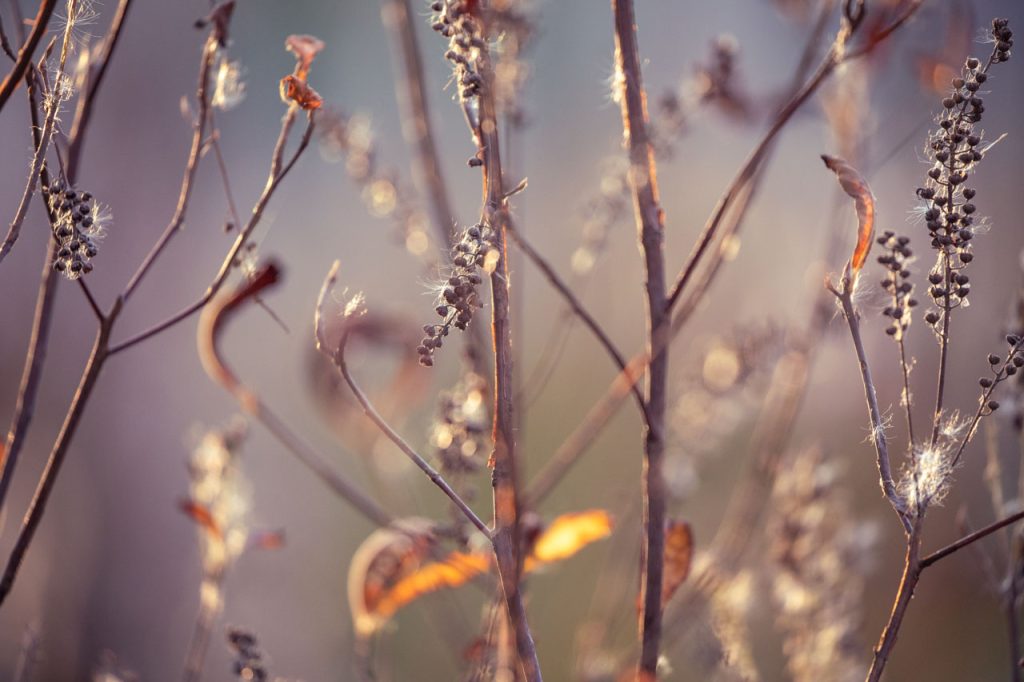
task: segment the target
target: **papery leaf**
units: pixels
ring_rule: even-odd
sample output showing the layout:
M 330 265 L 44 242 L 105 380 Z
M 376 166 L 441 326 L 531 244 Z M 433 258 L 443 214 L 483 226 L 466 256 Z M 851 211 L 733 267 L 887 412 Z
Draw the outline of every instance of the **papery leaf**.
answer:
M 407 576 L 417 570 L 436 542 L 432 530 L 433 524 L 426 519 L 412 518 L 397 521 L 393 526 L 376 530 L 362 543 L 353 556 L 349 569 L 348 584 L 349 604 L 357 632 L 362 636 L 371 634 L 381 627 L 398 607 L 381 608 L 387 601 L 389 592 Z
M 286 103 L 294 102 L 299 105 L 302 109 L 308 111 L 317 109 L 321 107 L 323 103 L 322 97 L 311 87 L 304 81 L 293 75 L 288 75 L 280 80 L 280 95 L 282 100 Z
M 430 521 L 415 518 L 399 521 L 393 527 L 376 530 L 362 543 L 351 561 L 348 580 L 349 603 L 357 633 L 364 638 L 379 631 L 398 610 L 421 596 L 441 589 L 458 587 L 491 570 L 494 556 L 488 551 L 452 552 L 437 560 L 430 559 L 431 550 L 436 546 Z M 538 537 L 524 563 L 524 569 L 528 571 L 572 556 L 584 546 L 607 536 L 611 531 L 612 524 L 610 515 L 601 509 L 558 516 Z
M 202 528 L 217 538 L 221 538 L 223 533 L 209 508 L 200 503 L 190 499 L 182 499 L 179 503 L 179 509 L 188 516 Z
M 668 520 L 665 538 L 663 583 L 662 590 L 662 609 L 688 577 L 692 561 L 693 547 L 692 531 L 690 525 L 684 521 Z
M 285 532 L 282 528 L 275 530 L 270 530 L 260 531 L 253 533 L 249 536 L 246 544 L 248 549 L 274 550 L 282 548 L 285 544 Z
M 604 510 L 596 509 L 562 515 L 553 520 L 539 535 L 524 563 L 524 569 L 529 572 L 542 565 L 562 560 L 572 556 L 585 546 L 610 535 L 613 524 L 611 515 Z
M 859 223 L 857 244 L 851 258 L 850 263 L 853 273 L 859 272 L 865 262 L 871 247 L 875 221 L 875 200 L 869 186 L 859 172 L 842 159 L 822 154 L 822 159 L 827 167 L 835 173 L 843 190 L 854 199 Z
M 297 62 L 294 74 L 299 80 L 306 81 L 313 61 L 317 55 L 325 46 L 324 42 L 310 35 L 293 34 L 287 37 L 285 44 L 287 50 L 295 54 Z

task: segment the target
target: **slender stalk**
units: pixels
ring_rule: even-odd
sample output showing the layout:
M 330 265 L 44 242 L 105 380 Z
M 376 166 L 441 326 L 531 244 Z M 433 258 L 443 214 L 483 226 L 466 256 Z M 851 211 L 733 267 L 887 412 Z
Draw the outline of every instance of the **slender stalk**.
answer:
M 895 646 L 898 633 L 912 598 L 923 567 L 919 558 L 920 546 L 920 516 L 909 533 L 904 569 L 899 588 L 888 621 L 874 650 L 871 666 L 866 678 L 867 682 L 878 682 Z
M 666 487 L 663 470 L 664 452 L 664 422 L 667 406 L 668 348 L 654 348 L 654 337 L 659 329 L 668 327 L 670 313 L 665 281 L 664 252 L 664 216 L 659 202 L 656 165 L 647 130 L 648 118 L 637 43 L 633 0 L 612 0 L 614 19 L 616 68 L 623 82 L 620 98 L 625 142 L 628 147 L 630 166 L 629 176 L 640 248 L 644 258 L 647 325 L 646 331 L 648 352 L 651 358 L 646 371 L 644 400 L 647 406 L 647 421 L 644 428 L 643 513 L 644 542 L 642 547 L 641 610 L 639 675 L 655 679 L 660 651 L 666 515 Z
M 126 16 L 133 0 L 120 0 L 109 30 L 101 48 L 98 57 L 90 62 L 90 67 L 83 72 L 83 78 L 79 88 L 80 92 L 84 90 L 84 96 L 79 99 L 69 138 L 74 142 L 68 145 L 68 168 L 77 168 L 84 143 L 85 134 L 88 128 L 97 94 L 102 84 L 112 57 L 121 36 Z
M 858 360 L 868 409 L 872 433 L 871 438 L 876 451 L 876 461 L 880 477 L 880 485 L 886 498 L 897 514 L 908 535 L 912 534 L 913 525 L 907 513 L 904 501 L 896 489 L 892 475 L 884 423 L 878 403 L 876 391 L 860 332 L 859 315 L 853 305 L 852 296 L 856 278 L 845 272 L 838 289 L 828 284 L 829 289 L 838 299 L 848 326 Z
M 18 52 L 17 59 L 11 70 L 0 85 L 0 110 L 2 110 L 10 96 L 29 68 L 35 51 L 42 38 L 46 33 L 52 14 L 57 4 L 57 0 L 41 0 L 38 11 L 34 20 L 32 30 L 25 43 Z
M 245 302 L 277 282 L 280 270 L 271 262 L 230 295 L 205 308 L 201 317 L 197 337 L 198 352 L 201 362 L 209 377 L 223 387 L 236 398 L 241 408 L 266 427 L 282 445 L 336 493 L 374 523 L 385 527 L 392 521 L 391 516 L 353 482 L 332 468 L 327 459 L 319 454 L 267 407 L 259 395 L 244 385 L 226 363 L 220 350 L 219 343 L 223 328 L 234 312 Z
M 213 630 L 214 623 L 222 610 L 222 600 L 221 593 L 225 579 L 226 567 L 222 567 L 211 575 L 205 576 L 201 593 L 199 612 L 196 618 L 188 651 L 186 655 L 183 677 L 184 682 L 199 682 Z M 211 595 L 217 596 L 207 596 L 207 591 Z
M 108 344 L 110 332 L 121 309 L 120 298 L 100 326 L 92 351 L 58 437 L 51 452 L 30 504 L 0 580 L 0 606 L 4 602 L 10 591 L 23 560 L 41 520 L 69 446 L 83 415 L 85 406 L 94 389 L 100 373 L 108 356 Z
M 111 347 L 110 354 L 116 354 L 128 349 L 178 324 L 204 308 L 222 288 L 231 272 L 237 257 L 262 218 L 263 213 L 272 196 L 284 178 L 294 166 L 298 159 L 308 146 L 314 130 L 314 118 L 311 114 L 308 119 L 307 126 L 297 148 L 287 162 L 283 162 L 283 151 L 287 136 L 296 115 L 296 107 L 291 107 L 285 115 L 279 137 L 274 150 L 270 174 L 264 190 L 253 209 L 248 221 L 239 233 L 213 280 L 199 299 L 161 322 Z
M 1001 529 L 1024 519 L 1024 511 L 1020 511 L 971 533 L 939 550 L 932 553 L 920 560 L 921 570 L 969 545 Z
M 53 134 L 55 125 L 63 98 L 65 68 L 70 48 L 72 31 L 77 10 L 77 0 L 68 0 L 68 17 L 62 41 L 61 51 L 56 74 L 46 101 L 46 115 L 41 135 L 36 146 L 28 180 L 15 215 L 9 227 L 8 232 L 0 248 L 0 264 L 13 247 L 20 234 L 21 227 L 27 215 L 29 203 L 35 191 Z M 0 108 L 4 98 L 0 97 Z
M 211 31 L 205 43 L 198 78 L 197 93 L 198 113 L 193 123 L 193 135 L 177 205 L 174 213 L 169 223 L 126 286 L 122 294 L 123 299 L 128 300 L 171 240 L 183 226 L 189 202 L 193 191 L 204 139 L 209 119 L 209 111 L 210 103 L 208 93 L 212 67 L 218 44 L 215 30 Z
M 345 351 L 348 339 L 347 333 L 342 336 L 337 352 L 332 355 L 332 359 L 363 409 L 364 413 L 381 431 L 390 440 L 420 469 L 425 473 L 428 477 L 455 505 L 470 522 L 474 526 L 486 536 L 490 537 L 490 529 L 447 482 L 440 473 L 436 470 L 397 433 L 376 410 L 349 370 L 345 357 Z
M 381 0 L 382 21 L 390 36 L 396 61 L 401 63 L 400 76 L 396 78 L 396 94 L 402 118 L 402 131 L 407 143 L 413 149 L 414 175 L 423 195 L 427 199 L 436 233 L 446 248 L 453 245 L 454 216 L 432 129 L 429 106 L 424 86 L 424 70 L 415 31 L 414 13 L 410 0 Z
M 590 314 L 565 282 L 548 262 L 510 222 L 507 228 L 507 233 L 529 259 L 544 275 L 548 281 L 562 296 L 569 307 L 591 332 L 612 359 L 621 372 L 627 370 L 626 360 L 610 338 L 594 317 Z M 640 390 L 635 383 L 630 387 L 646 423 L 647 419 L 647 405 Z
M 27 353 L 13 418 L 6 439 L 6 445 L 0 453 L 0 510 L 2 510 L 27 432 L 33 417 L 47 351 L 53 309 L 56 298 L 57 273 L 52 266 L 56 253 L 56 241 L 50 238 L 44 254 L 41 278 Z
M 476 64 L 483 84 L 479 94 L 478 154 L 483 161 L 482 185 L 483 201 L 481 222 L 490 225 L 498 235 L 495 246 L 497 260 L 490 276 L 491 294 L 491 324 L 494 354 L 492 475 L 494 526 L 491 537 L 506 607 L 515 636 L 517 656 L 526 682 L 537 682 L 543 679 L 521 592 L 520 575 L 521 568 L 519 518 L 521 508 L 515 434 L 513 361 L 507 241 L 508 209 L 504 185 L 494 87 L 495 75 L 485 40 Z M 488 27 L 484 25 L 483 35 L 488 36 Z
M 722 225 L 732 226 L 725 230 L 725 235 L 736 232 L 753 194 L 752 182 L 763 167 L 772 142 L 794 115 L 835 69 L 836 52 L 841 50 L 834 44 L 815 72 L 798 90 L 777 115 L 771 126 L 720 198 L 688 260 L 681 270 L 669 295 L 669 308 L 675 311 L 670 328 L 658 329 L 653 347 L 659 349 L 670 343 L 695 310 L 724 263 L 723 251 L 705 268 L 707 272 L 689 289 L 691 293 L 683 300 L 683 294 Z M 620 372 L 577 427 L 563 443 L 531 484 L 526 496 L 534 504 L 546 497 L 605 427 L 650 361 L 650 353 L 641 350 L 627 362 L 628 372 Z M 908 6 L 907 12 L 881 33 L 886 39 L 917 10 L 921 3 L 917 0 Z M 840 59 L 839 64 L 867 55 L 883 41 L 874 40 L 867 46 L 848 53 Z M 732 223 L 725 222 L 730 215 L 735 216 Z

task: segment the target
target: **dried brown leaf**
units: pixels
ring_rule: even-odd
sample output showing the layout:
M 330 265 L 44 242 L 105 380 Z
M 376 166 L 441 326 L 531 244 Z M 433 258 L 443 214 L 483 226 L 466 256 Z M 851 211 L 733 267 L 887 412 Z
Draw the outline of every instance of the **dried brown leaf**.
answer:
M 859 223 L 857 244 L 850 260 L 851 269 L 855 273 L 859 272 L 865 262 L 871 247 L 874 230 L 876 210 L 874 197 L 866 181 L 857 170 L 841 158 L 822 155 L 822 159 L 827 167 L 835 173 L 843 190 L 854 199 Z

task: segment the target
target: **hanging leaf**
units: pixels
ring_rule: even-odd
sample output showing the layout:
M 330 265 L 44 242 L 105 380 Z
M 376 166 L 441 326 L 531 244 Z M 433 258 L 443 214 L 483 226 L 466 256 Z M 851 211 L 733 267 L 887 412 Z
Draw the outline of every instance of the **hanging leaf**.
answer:
M 362 543 L 353 556 L 350 566 L 348 580 L 348 591 L 349 603 L 357 633 L 363 636 L 371 634 L 381 627 L 400 605 L 387 608 L 387 596 L 401 580 L 419 568 L 422 561 L 436 542 L 432 531 L 433 525 L 428 519 L 410 518 L 397 521 L 393 526 L 376 530 Z
M 685 581 L 688 576 L 691 566 L 693 550 L 693 539 L 690 525 L 684 521 L 668 520 L 665 539 L 664 564 L 662 595 L 662 609 Z
M 585 546 L 610 535 L 613 523 L 609 513 L 600 509 L 565 514 L 556 518 L 540 534 L 524 562 L 524 570 L 531 571 L 542 565 L 562 560 L 572 556 Z
M 179 502 L 179 509 L 188 516 L 198 525 L 204 529 L 216 538 L 222 538 L 223 534 L 222 531 L 209 508 L 200 503 L 190 499 L 184 499 Z
M 285 45 L 287 50 L 295 54 L 297 61 L 294 76 L 306 82 L 313 61 L 317 55 L 326 46 L 322 41 L 312 36 L 295 34 L 287 37 Z
M 308 111 L 317 109 L 321 107 L 323 103 L 322 97 L 311 87 L 304 81 L 293 75 L 288 75 L 281 79 L 280 86 L 280 94 L 281 98 L 285 103 L 294 102 L 299 105 L 302 109 Z
M 871 247 L 875 221 L 875 200 L 869 186 L 860 173 L 841 158 L 822 155 L 822 159 L 827 167 L 835 173 L 843 190 L 855 200 L 859 224 L 857 244 L 850 261 L 851 270 L 855 273 L 859 272 L 865 262 Z

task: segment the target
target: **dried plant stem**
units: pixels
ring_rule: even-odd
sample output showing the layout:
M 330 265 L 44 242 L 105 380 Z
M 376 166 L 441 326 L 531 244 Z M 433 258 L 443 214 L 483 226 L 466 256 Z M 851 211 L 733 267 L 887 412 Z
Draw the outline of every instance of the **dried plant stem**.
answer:
M 926 568 L 955 552 L 993 533 L 1024 519 L 1024 511 L 1020 511 L 971 533 L 941 549 L 929 554 L 920 560 L 921 569 Z
M 836 297 L 840 304 L 848 326 L 858 360 L 868 408 L 872 433 L 871 438 L 876 451 L 876 461 L 880 477 L 880 485 L 884 494 L 898 516 L 908 536 L 912 535 L 913 525 L 905 507 L 904 501 L 896 489 L 892 475 L 884 423 L 878 403 L 876 391 L 860 332 L 859 315 L 852 302 L 852 295 L 856 280 L 847 272 L 843 276 L 838 289 L 829 283 L 828 288 Z
M 569 307 L 591 332 L 622 372 L 627 371 L 626 361 L 606 332 L 584 306 L 557 272 L 515 227 L 509 221 L 507 233 L 529 259 L 544 275 L 547 280 L 561 295 Z M 647 422 L 647 407 L 641 391 L 634 382 L 631 389 L 641 413 Z
M 424 84 L 424 70 L 415 31 L 414 15 L 410 0 L 381 0 L 382 20 L 391 37 L 396 62 L 401 62 L 401 75 L 396 80 L 396 94 L 402 116 L 402 128 L 405 139 L 413 151 L 415 177 L 429 205 L 436 233 L 446 248 L 453 245 L 454 215 L 434 139 Z
M 70 134 L 70 141 L 67 155 L 69 168 L 77 168 L 96 97 L 104 78 L 111 59 L 121 36 L 125 19 L 133 0 L 120 0 L 109 30 L 97 57 L 90 61 L 89 68 L 83 70 L 78 87 L 79 92 L 85 92 L 79 99 Z
M 37 298 L 30 339 L 13 418 L 6 439 L 5 447 L 0 452 L 0 510 L 2 510 L 18 460 L 25 436 L 32 420 L 45 361 L 54 304 L 56 299 L 57 274 L 52 265 L 56 252 L 56 241 L 50 238 L 45 251 L 40 285 Z
M 185 660 L 185 665 L 183 675 L 184 682 L 200 682 L 203 666 L 213 631 L 213 626 L 222 609 L 222 599 L 221 594 L 225 578 L 226 568 L 222 568 L 204 577 L 204 590 L 210 590 L 217 595 L 216 599 L 208 598 L 201 594 L 199 613 L 197 615 Z
M 663 470 L 664 450 L 664 422 L 667 405 L 668 347 L 655 349 L 654 338 L 658 330 L 669 327 L 670 313 L 665 282 L 663 212 L 659 203 L 656 165 L 647 130 L 648 118 L 637 43 L 633 0 L 613 0 L 616 68 L 622 78 L 621 107 L 625 142 L 628 147 L 630 166 L 629 176 L 640 248 L 644 258 L 647 324 L 646 332 L 648 352 L 651 357 L 645 376 L 646 422 L 644 432 L 643 494 L 643 531 L 641 593 L 641 651 L 638 669 L 640 677 L 655 679 L 660 651 L 666 515 L 666 487 Z
M 196 301 L 163 321 L 136 335 L 111 347 L 110 354 L 115 354 L 132 347 L 172 327 L 196 313 L 209 303 L 225 283 L 234 266 L 236 259 L 262 218 L 263 213 L 274 192 L 308 146 L 314 130 L 314 116 L 309 116 L 306 129 L 295 151 L 287 162 L 283 162 L 283 150 L 288 135 L 296 116 L 297 109 L 293 106 L 288 111 L 283 119 L 281 131 L 274 150 L 271 171 L 266 186 L 254 207 L 247 223 L 240 231 L 214 278 L 202 296 Z
M 920 558 L 920 524 L 922 517 L 917 517 L 909 534 L 903 574 L 897 594 L 888 621 L 874 650 L 872 662 L 866 680 L 870 682 L 878 682 L 881 678 L 885 666 L 894 648 L 898 634 L 923 568 Z
M 11 70 L 0 85 L 0 110 L 2 110 L 19 82 L 24 76 L 29 68 L 36 48 L 47 30 L 51 16 L 57 4 L 57 0 L 41 0 L 37 14 L 33 22 L 33 28 L 25 43 L 19 51 L 16 61 Z
M 101 370 L 108 356 L 108 345 L 110 332 L 121 309 L 120 298 L 100 325 L 90 356 L 75 394 L 23 521 L 0 581 L 0 606 L 10 592 L 19 569 L 44 513 L 46 506 L 72 438 L 82 417 L 85 406 L 94 389 Z
M 176 209 L 169 223 L 126 286 L 122 294 L 123 299 L 128 300 L 170 241 L 182 228 L 193 189 L 209 118 L 210 97 L 208 92 L 213 61 L 217 50 L 217 38 L 212 30 L 204 45 L 198 79 L 197 92 L 198 113 L 193 123 L 193 132 L 191 145 L 187 160 Z
M 308 145 L 312 135 L 313 121 L 311 116 L 299 146 L 287 163 L 283 163 L 283 151 L 287 135 L 295 115 L 293 106 L 286 115 L 273 157 L 271 175 L 245 230 L 241 231 L 204 298 L 189 312 L 118 346 L 111 346 L 110 335 L 125 303 L 123 295 L 118 297 L 108 313 L 103 315 L 96 306 L 100 319 L 97 338 L 60 432 L 45 467 L 0 581 L 0 606 L 7 597 L 26 553 L 44 513 L 51 492 L 86 405 L 106 360 L 113 354 L 159 332 L 200 309 L 220 290 L 231 270 L 236 257 L 260 219 L 263 211 L 274 191 Z M 183 183 L 191 183 L 188 173 Z
M 702 276 L 690 290 L 686 300 L 681 297 L 722 225 L 726 226 L 722 239 L 736 232 L 753 197 L 758 173 L 763 168 L 773 141 L 793 116 L 835 69 L 837 48 L 835 42 L 814 74 L 797 91 L 779 113 L 771 126 L 718 201 L 691 255 L 682 269 L 668 297 L 669 308 L 675 310 L 670 328 L 660 328 L 655 335 L 653 349 L 661 349 L 671 341 L 696 309 L 724 262 L 725 249 L 721 246 Z M 596 438 L 617 410 L 637 379 L 644 371 L 651 357 L 646 350 L 633 356 L 627 363 L 628 372 L 620 372 L 573 432 L 563 443 L 530 485 L 526 495 L 531 505 L 546 497 Z M 909 19 L 922 3 L 915 1 L 888 27 L 880 33 L 883 37 L 841 57 L 840 64 L 867 55 Z
M 481 222 L 490 225 L 497 234 L 496 244 L 497 260 L 490 275 L 491 295 L 491 323 L 494 359 L 492 452 L 491 456 L 494 524 L 492 542 L 506 607 L 515 636 L 517 656 L 526 682 L 540 682 L 542 675 L 520 588 L 520 571 L 521 567 L 519 521 L 520 506 L 515 431 L 513 361 L 507 241 L 508 212 L 500 151 L 500 142 L 494 93 L 495 76 L 486 45 L 480 49 L 478 68 L 483 84 L 479 96 L 479 154 L 483 161 L 482 176 L 483 203 Z
M 972 439 L 976 432 L 981 419 L 988 414 L 992 414 L 988 405 L 998 385 L 997 381 L 988 386 L 979 399 L 979 404 L 957 449 L 951 460 L 951 466 L 955 467 L 959 464 L 967 445 Z M 1024 339 L 1020 339 L 1011 346 L 998 371 L 1003 372 L 1011 362 L 1012 358 L 1024 348 Z
M 337 351 L 333 354 L 332 359 L 363 409 L 364 413 L 381 431 L 390 440 L 420 469 L 425 473 L 428 477 L 455 505 L 476 529 L 489 538 L 491 534 L 490 529 L 447 482 L 440 473 L 436 470 L 397 433 L 376 410 L 352 375 L 345 359 L 345 351 L 348 339 L 347 333 L 342 336 Z
M 223 327 L 240 306 L 277 282 L 280 270 L 271 262 L 241 286 L 238 290 L 204 309 L 197 334 L 197 341 L 200 360 L 208 375 L 235 397 L 242 409 L 266 427 L 282 445 L 338 495 L 377 525 L 386 526 L 392 521 L 391 516 L 353 482 L 332 468 L 328 462 L 288 427 L 286 423 L 265 405 L 259 395 L 244 385 L 227 365 L 219 348 L 219 342 Z
M 59 61 L 55 78 L 51 85 L 53 89 L 47 98 L 46 113 L 42 130 L 36 147 L 27 182 L 16 213 L 9 227 L 8 232 L 0 248 L 0 264 L 13 247 L 20 234 L 21 228 L 27 214 L 30 201 L 35 191 L 53 134 L 58 112 L 61 106 L 64 74 L 71 41 L 72 30 L 74 25 L 74 15 L 77 10 L 77 0 L 68 0 L 68 18 L 63 37 Z M 0 98 L 0 107 L 2 107 L 2 98 Z

